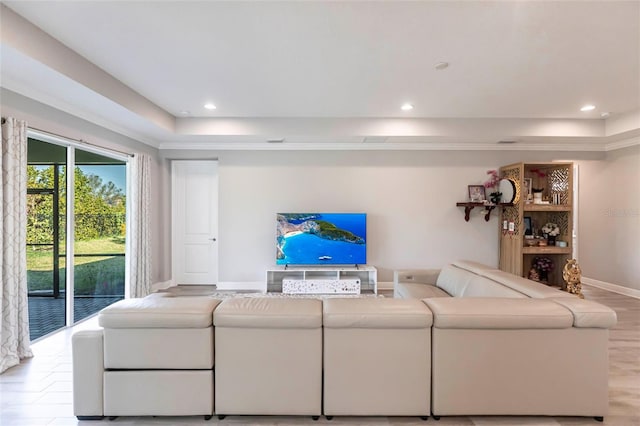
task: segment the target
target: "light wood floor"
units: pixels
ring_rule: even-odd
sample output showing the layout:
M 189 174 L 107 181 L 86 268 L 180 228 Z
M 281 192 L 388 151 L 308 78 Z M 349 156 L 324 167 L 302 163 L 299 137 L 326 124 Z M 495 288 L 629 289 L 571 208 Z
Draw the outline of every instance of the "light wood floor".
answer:
M 427 423 L 413 417 L 355 417 L 351 418 L 337 417 L 330 421 L 323 418 L 316 422 L 304 417 L 251 417 L 231 416 L 219 422 L 216 417 L 206 422 L 202 417 L 179 417 L 159 418 L 121 417 L 111 422 L 106 419 L 102 421 L 79 422 L 72 415 L 71 334 L 80 329 L 97 328 L 96 318 L 62 331 L 33 344 L 34 357 L 0 375 L 0 426 L 78 425 L 196 425 L 230 424 L 235 425 L 334 425 L 420 425 L 424 426 L 473 425 L 483 426 L 498 425 L 602 425 L 591 418 L 559 417 L 445 417 L 437 422 L 430 418 Z M 640 300 L 585 286 L 584 291 L 586 297 L 600 302 L 616 310 L 619 323 L 610 331 L 610 411 L 604 422 L 605 425 L 631 426 L 640 424 Z M 581 354 L 570 354 L 577 357 Z

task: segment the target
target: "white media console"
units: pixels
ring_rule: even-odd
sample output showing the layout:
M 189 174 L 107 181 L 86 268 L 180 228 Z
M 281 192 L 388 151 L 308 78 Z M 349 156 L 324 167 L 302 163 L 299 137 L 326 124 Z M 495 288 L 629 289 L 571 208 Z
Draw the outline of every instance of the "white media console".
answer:
M 351 267 L 347 266 L 289 267 L 280 266 L 266 271 L 267 292 L 282 292 L 296 294 L 358 294 L 362 292 L 371 292 L 377 294 L 377 269 L 372 266 L 365 266 Z

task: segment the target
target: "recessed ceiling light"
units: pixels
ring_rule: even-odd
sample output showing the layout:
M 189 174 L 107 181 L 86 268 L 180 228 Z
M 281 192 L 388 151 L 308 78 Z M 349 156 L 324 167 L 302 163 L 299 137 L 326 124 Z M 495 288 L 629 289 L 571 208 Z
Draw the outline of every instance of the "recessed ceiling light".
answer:
M 438 70 L 442 70 L 446 69 L 449 65 L 449 63 L 447 62 L 439 62 L 435 64 L 435 69 Z
M 587 105 L 586 105 L 581 108 L 580 107 L 580 111 L 585 112 L 591 111 L 595 109 L 596 107 L 593 105 L 589 105 L 591 104 Z
M 609 112 L 603 112 L 600 114 L 602 118 L 607 118 L 612 114 Z
M 190 113 L 190 111 L 186 110 L 183 110 L 179 111 L 179 114 L 182 115 L 189 115 Z
M 403 111 L 409 111 L 413 109 L 414 108 L 412 104 L 408 103 L 406 103 L 402 105 L 401 108 Z
M 209 110 L 215 110 L 216 108 L 216 106 L 212 103 L 207 103 L 204 105 L 204 109 L 205 108 Z

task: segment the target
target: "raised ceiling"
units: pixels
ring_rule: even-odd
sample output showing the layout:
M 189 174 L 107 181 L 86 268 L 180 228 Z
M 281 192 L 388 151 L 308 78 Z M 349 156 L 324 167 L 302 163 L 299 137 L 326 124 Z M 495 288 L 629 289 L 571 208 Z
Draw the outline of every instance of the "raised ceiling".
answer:
M 128 2 L 3 1 L 2 18 L 2 86 L 158 146 L 169 148 L 257 146 L 270 139 L 330 146 L 371 142 L 380 146 L 487 146 L 501 139 L 513 139 L 529 145 L 601 147 L 616 141 L 638 138 L 640 126 L 640 72 L 640 2 L 432 1 L 271 2 L 167 1 Z M 399 108 L 405 101 L 415 105 L 408 113 Z M 593 112 L 580 112 L 581 105 L 595 104 Z M 434 68 L 441 60 L 451 64 L 442 71 Z M 208 100 L 218 107 L 209 112 L 203 106 Z

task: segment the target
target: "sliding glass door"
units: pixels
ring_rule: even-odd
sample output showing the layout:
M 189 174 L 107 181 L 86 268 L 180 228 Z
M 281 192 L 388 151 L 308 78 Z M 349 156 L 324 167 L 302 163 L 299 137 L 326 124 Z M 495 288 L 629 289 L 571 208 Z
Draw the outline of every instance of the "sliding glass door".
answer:
M 73 147 L 60 145 L 30 138 L 28 143 L 27 238 L 27 275 L 31 341 L 67 325 L 72 325 L 116 301 L 124 298 L 126 250 L 126 161 Z M 72 190 L 66 190 L 69 184 Z
M 27 192 L 27 280 L 31 341 L 65 326 L 67 317 L 65 308 L 66 280 L 65 260 L 66 198 L 66 148 L 29 139 L 28 145 Z
M 75 225 L 74 258 L 74 322 L 79 321 L 124 297 L 125 273 L 126 200 L 126 163 L 106 157 L 75 149 L 75 168 L 74 172 L 75 186 L 74 221 Z

